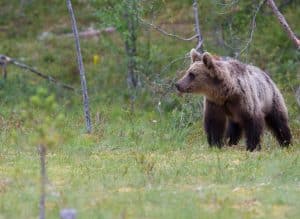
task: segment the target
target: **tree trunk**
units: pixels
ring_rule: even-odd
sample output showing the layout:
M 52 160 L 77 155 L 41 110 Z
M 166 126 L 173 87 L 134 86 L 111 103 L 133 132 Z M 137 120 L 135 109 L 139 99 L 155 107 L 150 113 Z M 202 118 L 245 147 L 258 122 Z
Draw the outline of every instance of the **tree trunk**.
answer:
M 85 73 L 81 52 L 79 38 L 76 21 L 71 2 L 71 0 L 67 0 L 67 5 L 71 18 L 72 25 L 72 29 L 74 34 L 76 50 L 77 50 L 77 60 L 79 68 L 81 83 L 83 99 L 84 111 L 85 116 L 87 133 L 91 133 L 92 129 L 90 113 L 89 108 L 89 101 Z
M 136 4 L 135 0 L 131 0 L 126 2 L 125 12 L 124 16 L 127 24 L 127 29 L 128 33 L 125 37 L 125 50 L 127 57 L 127 80 L 129 87 L 133 88 L 137 88 L 136 87 L 138 83 L 136 72 L 136 66 L 137 68 L 136 61 L 137 52 L 136 45 L 137 37 L 136 30 L 137 22 L 135 13 L 136 11 Z
M 203 39 L 200 29 L 199 18 L 198 5 L 197 0 L 193 0 L 193 8 L 195 23 L 195 31 L 197 35 L 197 40 L 198 38 L 196 49 L 198 52 L 202 53 L 204 52 L 203 45 Z
M 7 72 L 6 65 L 5 63 L 2 67 L 2 75 L 4 80 L 6 80 L 7 76 Z
M 278 9 L 274 1 L 272 0 L 267 0 L 267 2 L 269 6 L 273 12 L 275 16 L 276 16 L 280 23 L 283 28 L 297 48 L 298 49 L 300 49 L 300 41 L 295 34 L 291 29 L 288 24 L 285 18 Z
M 40 195 L 40 205 L 39 203 L 40 208 L 40 212 L 39 219 L 45 219 L 45 207 L 46 189 L 46 177 L 47 179 L 46 172 L 46 148 L 44 145 L 40 145 L 38 149 L 39 154 L 40 158 L 40 168 L 41 166 L 40 175 L 40 184 L 41 188 Z

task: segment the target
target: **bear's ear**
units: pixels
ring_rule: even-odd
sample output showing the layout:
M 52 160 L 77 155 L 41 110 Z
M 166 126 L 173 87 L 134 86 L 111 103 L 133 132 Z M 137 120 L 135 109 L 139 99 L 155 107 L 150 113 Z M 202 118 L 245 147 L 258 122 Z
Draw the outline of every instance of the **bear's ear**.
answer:
M 203 62 L 205 66 L 209 69 L 212 69 L 214 67 L 213 58 L 210 53 L 206 52 L 205 52 L 202 57 Z
M 199 53 L 193 48 L 190 52 L 191 62 L 193 63 L 197 61 L 201 61 L 201 54 Z

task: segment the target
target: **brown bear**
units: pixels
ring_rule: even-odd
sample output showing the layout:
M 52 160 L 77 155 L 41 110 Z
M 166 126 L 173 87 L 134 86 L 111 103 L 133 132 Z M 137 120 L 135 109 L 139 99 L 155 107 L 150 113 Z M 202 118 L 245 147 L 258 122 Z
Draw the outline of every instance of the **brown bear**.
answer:
M 184 75 L 176 84 L 177 89 L 181 92 L 188 93 L 199 93 L 205 95 L 204 111 L 204 124 L 208 142 L 210 146 L 215 145 L 219 147 L 223 146 L 225 133 L 229 145 L 236 145 L 244 132 L 246 139 L 247 150 L 252 151 L 256 149 L 260 150 L 260 140 L 265 124 L 273 133 L 281 146 L 288 146 L 291 142 L 292 137 L 288 123 L 288 115 L 286 106 L 283 97 L 278 89 L 267 73 L 254 66 L 245 64 L 233 59 L 223 59 L 219 57 L 213 56 L 206 52 L 202 55 L 193 48 L 190 53 L 191 59 L 191 65 Z

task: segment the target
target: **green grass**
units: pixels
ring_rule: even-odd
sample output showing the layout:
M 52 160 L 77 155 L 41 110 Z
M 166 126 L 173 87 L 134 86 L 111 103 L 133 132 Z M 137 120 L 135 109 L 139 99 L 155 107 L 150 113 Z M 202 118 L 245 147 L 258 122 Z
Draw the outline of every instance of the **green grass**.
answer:
M 299 197 L 300 193 L 299 185 L 300 181 L 299 139 L 295 139 L 295 144 L 290 149 L 281 149 L 269 134 L 265 135 L 263 148 L 261 152 L 248 153 L 242 143 L 237 147 L 226 147 L 221 150 L 208 148 L 199 123 L 181 130 L 173 128 L 172 118 L 154 112 L 138 111 L 129 117 L 117 104 L 110 107 L 102 107 L 103 120 L 95 127 L 95 133 L 91 135 L 84 135 L 80 109 L 70 115 L 66 112 L 65 125 L 61 132 L 62 136 L 68 136 L 62 144 L 48 151 L 47 160 L 48 179 L 47 190 L 47 218 L 57 218 L 60 209 L 70 207 L 77 209 L 79 218 L 297 218 L 300 213 Z M 35 218 L 38 214 L 39 188 L 39 159 L 35 148 L 29 145 L 31 133 L 17 129 L 17 136 L 12 141 L 11 130 L 6 130 L 2 135 L 2 143 L 0 149 L 0 218 Z

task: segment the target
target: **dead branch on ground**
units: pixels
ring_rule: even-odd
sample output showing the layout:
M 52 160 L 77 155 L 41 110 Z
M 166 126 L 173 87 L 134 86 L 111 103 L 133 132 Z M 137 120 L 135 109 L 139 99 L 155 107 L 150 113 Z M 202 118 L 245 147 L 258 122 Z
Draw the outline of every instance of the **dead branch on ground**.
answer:
M 79 37 L 88 38 L 95 37 L 99 37 L 101 33 L 105 32 L 106 33 L 111 33 L 115 32 L 115 28 L 113 27 L 108 27 L 103 29 L 97 30 L 99 29 L 95 29 L 91 27 L 87 29 L 87 30 L 79 32 Z M 69 33 L 62 35 L 63 36 L 69 37 L 73 37 L 73 33 Z
M 0 65 L 2 68 L 3 76 L 5 80 L 7 76 L 7 70 L 6 68 L 8 64 L 12 64 L 23 69 L 28 70 L 33 73 L 47 80 L 64 88 L 75 91 L 75 88 L 71 86 L 64 83 L 60 82 L 52 77 L 41 72 L 34 68 L 14 59 L 9 57 L 5 55 L 1 55 L 0 53 Z

